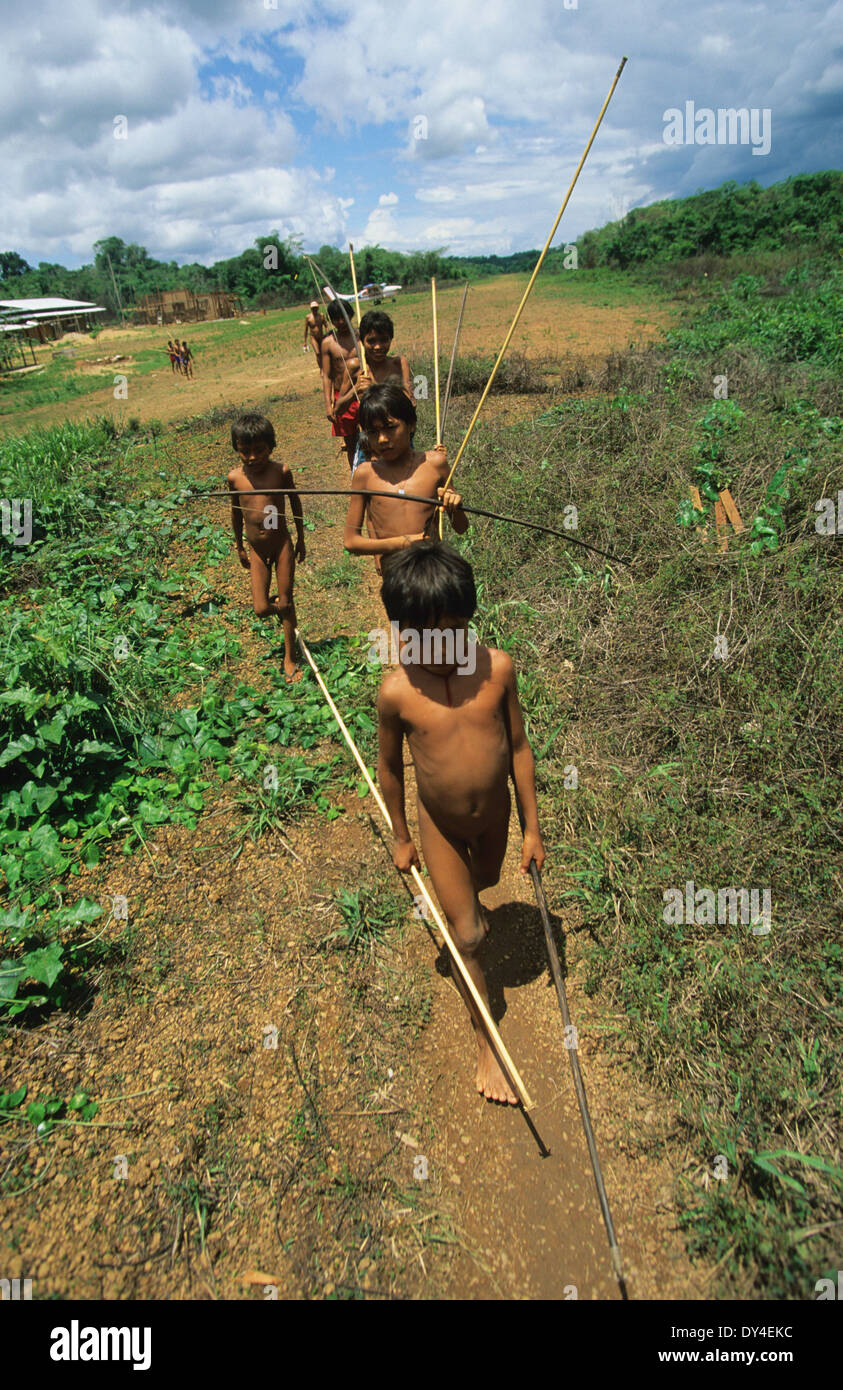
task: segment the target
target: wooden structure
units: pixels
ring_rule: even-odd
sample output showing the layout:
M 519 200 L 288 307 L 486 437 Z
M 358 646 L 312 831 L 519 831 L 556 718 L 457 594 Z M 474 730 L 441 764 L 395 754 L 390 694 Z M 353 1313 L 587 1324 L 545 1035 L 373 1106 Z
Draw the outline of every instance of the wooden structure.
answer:
M 93 316 L 106 313 L 106 309 L 92 303 L 61 298 L 27 298 L 14 300 L 0 300 L 0 328 L 24 335 L 31 341 L 46 342 L 60 337 L 69 330 L 84 333 L 90 332 Z
M 218 291 L 197 293 L 185 287 L 172 290 L 159 291 L 142 297 L 138 305 L 130 310 L 136 323 L 165 325 L 187 323 L 232 318 L 244 312 L 241 298 L 233 293 Z
M 27 322 L 18 324 L 0 324 L 0 372 L 7 372 L 24 368 L 31 368 L 37 364 L 34 349 L 29 338 L 33 324 Z M 26 352 L 28 348 L 31 361 L 27 360 Z

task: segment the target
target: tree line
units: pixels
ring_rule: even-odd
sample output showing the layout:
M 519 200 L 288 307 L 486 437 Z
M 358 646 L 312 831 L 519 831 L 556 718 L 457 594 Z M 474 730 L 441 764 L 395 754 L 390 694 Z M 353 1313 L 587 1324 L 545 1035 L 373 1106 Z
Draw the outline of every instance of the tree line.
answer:
M 836 170 L 795 176 L 764 189 L 755 181 L 740 185 L 731 180 L 717 189 L 632 210 L 621 219 L 580 237 L 576 243 L 579 267 L 623 269 L 647 261 L 674 261 L 705 254 L 728 255 L 739 251 L 791 249 L 801 243 L 836 249 L 843 231 L 843 173 Z M 238 295 L 248 307 L 279 307 L 305 301 L 315 294 L 314 280 L 299 238 L 283 238 L 273 230 L 241 253 L 208 266 L 155 260 L 144 247 L 112 235 L 94 243 L 94 263 L 73 269 L 43 261 L 33 268 L 15 251 L 0 252 L 0 299 L 57 296 L 102 303 L 113 313 L 135 306 L 147 294 L 184 287 L 198 293 L 221 291 Z M 521 251 L 505 256 L 450 256 L 445 248 L 406 254 L 375 245 L 361 248 L 356 258 L 358 285 L 374 282 L 396 282 L 408 288 L 426 286 L 433 275 L 443 281 L 533 270 L 538 250 Z M 326 244 L 314 256 L 327 280 L 342 293 L 352 290 L 348 253 Z M 551 250 L 544 264 L 548 274 L 563 270 L 564 249 Z

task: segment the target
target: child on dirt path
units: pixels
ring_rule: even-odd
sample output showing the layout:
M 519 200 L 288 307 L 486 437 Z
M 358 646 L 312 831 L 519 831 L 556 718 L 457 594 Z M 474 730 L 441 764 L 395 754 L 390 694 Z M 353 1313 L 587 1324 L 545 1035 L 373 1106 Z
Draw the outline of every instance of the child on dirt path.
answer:
M 308 313 L 305 318 L 304 329 L 303 352 L 308 353 L 308 335 L 315 354 L 317 367 L 321 372 L 322 366 L 321 354 L 323 340 L 326 330 L 326 325 L 321 313 L 318 300 L 313 300 L 310 304 Z
M 174 374 L 177 370 L 181 372 L 180 356 L 174 343 L 168 339 L 167 349 L 171 364 L 171 370 Z
M 478 893 L 498 883 L 506 849 L 510 814 L 509 776 L 513 777 L 525 819 L 520 869 L 526 874 L 533 857 L 540 870 L 546 858 L 539 827 L 532 752 L 524 730 L 513 663 L 505 652 L 469 642 L 467 661 L 465 632 L 477 606 L 472 568 L 451 546 L 422 540 L 386 562 L 381 593 L 389 620 L 400 625 L 401 664 L 384 676 L 379 697 L 379 781 L 394 829 L 393 863 L 403 873 L 421 865 L 405 817 L 403 739 L 406 734 L 416 773 L 421 848 L 437 895 L 467 970 L 487 1006 L 488 990 L 477 953 L 489 928 Z M 454 978 L 471 1014 L 478 1050 L 476 1088 L 487 1100 L 518 1103 L 477 1018 L 460 976 Z
M 327 309 L 334 331 L 333 336 L 326 336 L 322 343 L 322 375 L 326 414 L 332 425 L 332 436 L 342 438 L 349 464 L 353 464 L 359 428 L 358 421 L 359 404 L 354 385 L 360 366 L 355 339 L 349 328 L 345 313 L 336 300 L 332 300 Z
M 181 358 L 183 371 L 189 378 L 193 379 L 193 369 L 192 367 L 193 355 L 187 344 L 186 340 L 182 340 L 181 347 Z
M 229 472 L 227 481 L 232 493 L 244 492 L 248 495 L 232 496 L 232 524 L 237 552 L 241 565 L 250 571 L 252 601 L 255 613 L 260 617 L 278 616 L 282 624 L 285 642 L 284 671 L 287 684 L 300 680 L 302 673 L 296 661 L 296 615 L 293 600 L 293 586 L 296 560 L 305 561 L 305 548 L 301 500 L 296 492 L 290 493 L 291 509 L 297 532 L 295 548 L 286 523 L 283 496 L 267 494 L 268 489 L 294 488 L 293 475 L 288 465 L 274 460 L 271 455 L 276 443 L 275 431 L 269 420 L 258 414 L 245 414 L 232 425 L 231 443 L 241 462 Z M 273 566 L 277 576 L 278 598 L 270 600 L 269 595 Z M 243 544 L 244 524 L 250 551 Z
M 440 498 L 456 532 L 462 535 L 468 528 L 468 519 L 462 509 L 460 496 L 451 489 L 443 490 L 448 471 L 445 446 L 424 451 L 415 450 L 409 441 L 416 425 L 416 407 L 396 381 L 369 388 L 360 406 L 360 421 L 367 438 L 371 457 L 359 465 L 354 474 L 353 488 L 364 491 L 390 491 L 396 498 L 353 496 L 350 500 L 344 531 L 344 547 L 352 554 L 373 555 L 379 572 L 381 556 L 400 550 L 425 537 L 426 529 L 434 521 L 437 509 L 433 505 L 401 500 L 404 492 Z M 364 519 L 367 523 L 368 539 L 362 536 Z

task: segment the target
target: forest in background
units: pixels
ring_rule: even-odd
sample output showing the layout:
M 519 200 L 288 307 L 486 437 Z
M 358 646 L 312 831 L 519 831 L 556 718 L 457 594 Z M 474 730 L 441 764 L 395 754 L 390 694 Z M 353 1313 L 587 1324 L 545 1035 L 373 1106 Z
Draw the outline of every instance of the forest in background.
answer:
M 839 251 L 843 222 L 843 171 L 825 171 L 795 176 L 764 189 L 755 181 L 740 185 L 730 180 L 716 189 L 633 209 L 620 219 L 581 236 L 576 242 L 579 267 L 619 269 L 650 264 L 676 263 L 706 256 L 727 256 L 742 252 L 791 252 L 803 246 L 821 254 Z M 15 251 L 0 252 L 0 299 L 61 296 L 104 304 L 115 318 L 119 312 L 112 273 L 124 308 L 130 308 L 151 292 L 186 287 L 197 293 L 219 290 L 238 294 L 248 308 L 281 307 L 308 299 L 316 287 L 300 241 L 271 231 L 239 255 L 208 265 L 158 261 L 144 247 L 111 235 L 94 244 L 94 263 L 74 269 L 44 262 L 33 268 Z M 407 288 L 426 285 L 432 276 L 445 281 L 532 270 L 538 256 L 537 249 L 500 256 L 452 257 L 445 248 L 404 254 L 375 245 L 360 249 L 357 259 L 358 282 L 396 282 Z M 314 256 L 326 278 L 341 292 L 352 288 L 347 251 L 325 245 Z M 561 271 L 566 254 L 563 246 L 549 252 L 544 265 L 548 273 Z

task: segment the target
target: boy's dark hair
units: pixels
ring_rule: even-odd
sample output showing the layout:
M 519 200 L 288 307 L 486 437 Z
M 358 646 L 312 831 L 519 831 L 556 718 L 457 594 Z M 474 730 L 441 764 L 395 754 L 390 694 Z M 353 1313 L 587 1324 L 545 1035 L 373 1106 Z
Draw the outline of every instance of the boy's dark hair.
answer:
M 476 611 L 476 590 L 471 566 L 451 545 L 439 541 L 423 540 L 414 543 L 406 549 L 383 556 L 381 597 L 390 621 L 397 621 L 401 627 L 422 631 L 433 626 L 443 615 L 471 619 Z
M 367 333 L 374 332 L 387 336 L 391 342 L 394 337 L 394 326 L 389 314 L 379 310 L 372 310 L 365 313 L 362 317 L 359 325 L 358 332 L 360 339 L 364 340 Z
M 347 318 L 347 312 L 337 299 L 329 301 L 327 309 L 328 315 L 332 323 L 336 325 L 346 324 Z
M 246 413 L 234 422 L 231 429 L 231 438 L 232 448 L 236 451 L 242 446 L 247 448 L 257 442 L 264 441 L 269 444 L 270 449 L 274 449 L 276 445 L 276 438 L 274 429 L 270 421 L 265 417 L 257 413 Z
M 360 405 L 359 420 L 361 429 L 366 432 L 385 422 L 388 416 L 404 421 L 414 429 L 418 420 L 415 407 L 400 385 L 391 381 L 371 387 L 364 395 Z

